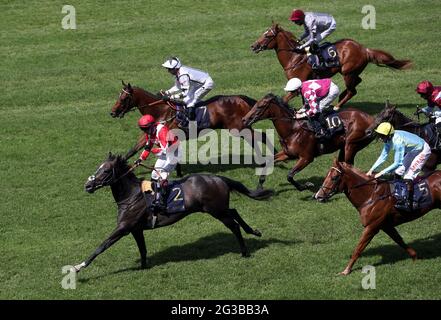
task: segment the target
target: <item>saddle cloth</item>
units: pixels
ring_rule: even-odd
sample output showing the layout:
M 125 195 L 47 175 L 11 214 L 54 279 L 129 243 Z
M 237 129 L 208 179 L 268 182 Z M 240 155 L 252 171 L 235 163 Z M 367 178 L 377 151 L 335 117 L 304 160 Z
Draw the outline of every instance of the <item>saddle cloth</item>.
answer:
M 432 202 L 432 197 L 426 178 L 418 182 L 414 183 L 413 204 L 413 209 L 416 210 L 423 209 L 431 206 Z M 400 210 L 404 210 L 409 211 L 410 209 L 405 204 L 408 197 L 408 193 L 407 184 L 402 180 L 395 180 L 390 183 L 390 187 L 392 195 L 396 198 L 397 202 L 396 201 L 395 207 Z
M 332 44 L 328 42 L 324 42 L 324 43 L 320 45 L 319 50 L 321 55 L 323 59 L 322 61 L 323 65 L 329 68 L 336 67 L 340 66 L 339 56 L 338 55 L 336 47 Z
M 171 214 L 179 213 L 185 211 L 185 202 L 184 193 L 182 188 L 182 184 L 178 181 L 169 181 L 166 192 L 166 208 L 167 206 L 166 213 Z M 155 192 L 153 190 L 151 181 L 143 180 L 141 184 L 141 188 L 143 192 L 147 192 L 151 193 Z
M 197 128 L 202 130 L 210 127 L 210 118 L 209 113 L 207 109 L 207 106 L 200 103 L 197 103 L 196 107 L 195 108 L 195 120 L 197 124 Z M 176 105 L 177 110 L 176 119 L 178 123 L 181 128 L 188 128 L 189 121 L 186 115 L 186 111 L 184 106 L 180 105 Z

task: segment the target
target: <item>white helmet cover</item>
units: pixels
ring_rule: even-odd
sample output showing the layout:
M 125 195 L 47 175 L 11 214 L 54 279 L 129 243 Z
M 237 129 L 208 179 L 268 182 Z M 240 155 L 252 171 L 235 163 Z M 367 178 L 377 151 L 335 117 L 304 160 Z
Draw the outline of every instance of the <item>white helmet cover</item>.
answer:
M 180 68 L 182 64 L 181 63 L 178 57 L 173 57 L 168 59 L 161 65 L 164 67 L 168 69 L 175 69 Z
M 287 83 L 285 88 L 283 89 L 286 91 L 294 91 L 300 88 L 302 84 L 302 81 L 300 79 L 296 78 L 291 78 Z

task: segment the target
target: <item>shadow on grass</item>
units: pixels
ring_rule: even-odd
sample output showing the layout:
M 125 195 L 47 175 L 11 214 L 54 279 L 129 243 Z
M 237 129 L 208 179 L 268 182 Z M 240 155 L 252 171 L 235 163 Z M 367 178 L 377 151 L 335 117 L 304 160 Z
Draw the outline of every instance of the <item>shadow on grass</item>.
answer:
M 423 260 L 428 259 L 432 259 L 436 258 L 441 257 L 441 233 L 417 240 L 409 244 L 410 247 L 414 248 L 417 253 L 419 259 Z M 395 263 L 402 260 L 407 260 L 411 261 L 409 255 L 400 247 L 394 243 L 393 244 L 380 246 L 366 250 L 362 255 L 367 256 L 373 256 L 380 255 L 382 258 L 380 262 L 374 265 L 378 265 Z
M 237 253 L 237 259 L 243 259 L 240 252 L 238 243 L 234 235 L 230 233 L 218 232 L 218 233 L 206 236 L 199 239 L 194 242 L 183 245 L 179 245 L 173 246 L 147 257 L 148 263 L 148 267 L 145 271 L 156 266 L 160 266 L 170 262 L 178 262 L 193 261 L 209 259 L 213 259 L 229 253 Z M 294 241 L 282 240 L 273 238 L 265 239 L 263 234 L 263 238 L 252 238 L 246 237 L 245 242 L 251 255 L 256 252 L 273 244 L 294 245 L 302 241 Z M 90 280 L 94 280 L 108 276 L 131 271 L 144 271 L 139 267 L 129 267 L 112 272 L 88 278 L 81 278 L 77 280 L 82 283 L 86 283 Z M 138 263 L 141 263 L 138 258 Z

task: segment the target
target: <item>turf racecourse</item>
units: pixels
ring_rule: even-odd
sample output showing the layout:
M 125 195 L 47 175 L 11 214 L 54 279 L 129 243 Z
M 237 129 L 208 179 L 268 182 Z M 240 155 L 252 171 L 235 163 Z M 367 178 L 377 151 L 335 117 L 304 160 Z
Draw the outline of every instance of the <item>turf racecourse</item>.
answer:
M 440 48 L 436 26 L 439 16 L 438 1 L 368 1 L 377 8 L 376 30 L 363 30 L 361 26 L 363 1 L 187 1 L 75 1 L 77 30 L 63 30 L 61 26 L 63 1 L 1 1 L 1 59 L 0 162 L 0 299 L 439 299 L 441 295 L 439 266 L 441 262 L 441 222 L 438 209 L 417 221 L 398 227 L 403 238 L 417 250 L 420 258 L 415 264 L 384 234 L 380 233 L 370 244 L 348 277 L 336 276 L 344 268 L 362 230 L 356 211 L 342 194 L 326 205 L 311 201 L 311 192 L 296 192 L 286 181 L 287 172 L 294 162 L 279 166 L 267 180 L 267 186 L 276 189 L 277 195 L 269 202 L 258 202 L 233 194 L 232 204 L 250 225 L 263 231 L 263 238 L 245 237 L 252 255 L 249 259 L 241 259 L 236 239 L 222 224 L 207 215 L 195 214 L 170 227 L 145 232 L 150 269 L 140 271 L 138 251 L 132 236 L 122 239 L 79 275 L 76 290 L 61 289 L 62 266 L 83 261 L 111 231 L 115 225 L 116 211 L 110 189 L 100 190 L 92 196 L 84 192 L 83 184 L 110 151 L 124 153 L 138 135 L 136 111 L 121 120 L 111 119 L 109 112 L 119 93 L 122 79 L 155 92 L 169 87 L 173 79 L 159 66 L 167 56 L 178 55 L 184 63 L 209 71 L 217 85 L 211 94 L 245 94 L 258 99 L 270 91 L 281 95 L 286 79 L 273 51 L 253 54 L 249 47 L 274 19 L 299 34 L 301 30 L 286 21 L 293 6 L 332 13 L 337 21 L 337 30 L 329 39 L 352 38 L 369 47 L 387 50 L 397 57 L 413 59 L 415 66 L 411 71 L 397 72 L 371 65 L 363 72 L 358 95 L 348 104 L 373 114 L 377 113 L 388 98 L 409 116 L 422 101 L 414 92 L 417 82 L 426 78 L 441 84 L 441 74 L 438 66 Z M 253 168 L 224 165 L 185 165 L 185 172 L 208 172 L 225 175 L 254 188 L 257 181 Z M 334 155 L 319 157 L 297 177 L 320 185 Z M 367 170 L 379 154 L 381 146 L 377 141 L 356 157 L 356 166 Z M 363 290 L 362 266 L 376 266 L 376 290 Z M 257 128 L 271 128 L 271 122 L 257 123 Z M 336 75 L 335 81 L 342 86 L 342 78 Z

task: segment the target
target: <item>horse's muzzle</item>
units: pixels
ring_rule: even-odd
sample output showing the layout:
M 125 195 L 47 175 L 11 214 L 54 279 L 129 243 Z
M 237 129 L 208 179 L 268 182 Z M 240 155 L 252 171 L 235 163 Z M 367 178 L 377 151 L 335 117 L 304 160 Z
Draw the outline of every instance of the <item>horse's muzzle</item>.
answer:
M 258 53 L 262 51 L 263 51 L 263 49 L 260 44 L 255 44 L 251 45 L 251 48 L 252 52 L 257 54 Z
M 95 185 L 95 183 L 91 181 L 90 181 L 85 184 L 85 191 L 88 193 L 92 194 L 96 190 Z

